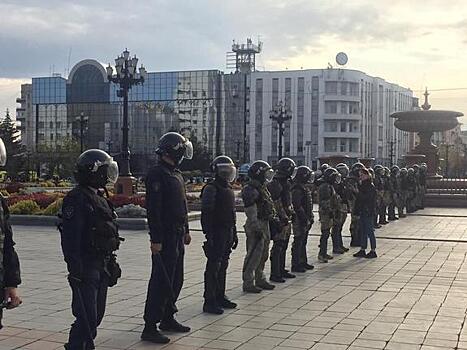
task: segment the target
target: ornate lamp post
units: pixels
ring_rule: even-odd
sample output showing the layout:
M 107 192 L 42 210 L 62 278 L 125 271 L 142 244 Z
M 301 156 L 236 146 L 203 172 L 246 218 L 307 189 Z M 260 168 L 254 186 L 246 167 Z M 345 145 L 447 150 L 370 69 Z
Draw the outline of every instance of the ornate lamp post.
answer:
M 282 158 L 283 152 L 282 145 L 285 128 L 284 125 L 285 122 L 292 119 L 292 115 L 291 111 L 286 108 L 280 100 L 278 105 L 274 106 L 273 110 L 270 113 L 270 119 L 277 123 L 279 131 L 279 135 L 278 156 L 278 160 Z
M 128 121 L 128 92 L 132 86 L 144 83 L 144 82 L 147 77 L 147 73 L 145 69 L 141 64 L 138 74 L 137 69 L 138 58 L 135 55 L 132 59 L 129 52 L 126 48 L 123 53 L 115 59 L 115 67 L 116 73 L 114 76 L 112 67 L 110 64 L 107 68 L 107 73 L 109 81 L 119 85 L 120 88 L 117 92 L 117 96 L 123 98 L 123 115 L 122 136 L 121 159 L 120 176 L 125 177 L 131 177 L 130 166 L 130 153 L 128 141 L 128 134 L 129 130 Z

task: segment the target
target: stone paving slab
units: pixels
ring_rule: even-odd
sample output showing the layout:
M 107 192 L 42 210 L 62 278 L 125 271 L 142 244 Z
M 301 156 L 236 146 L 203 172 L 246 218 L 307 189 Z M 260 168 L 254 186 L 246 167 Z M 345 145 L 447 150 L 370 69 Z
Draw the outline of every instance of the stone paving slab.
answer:
M 202 349 L 240 349 L 244 350 L 283 349 L 467 349 L 467 328 L 465 318 L 467 308 L 466 221 L 461 218 L 445 217 L 411 216 L 377 230 L 379 258 L 374 260 L 359 260 L 348 254 L 337 256 L 328 264 L 315 264 L 315 269 L 281 285 L 271 292 L 264 291 L 258 295 L 246 295 L 241 290 L 241 268 L 245 247 L 244 236 L 240 235 L 239 248 L 232 255 L 228 279 L 229 295 L 240 307 L 221 316 L 206 315 L 202 313 L 203 272 L 205 261 L 201 248 L 203 239 L 198 222 L 193 222 L 193 243 L 187 250 L 185 283 L 179 303 L 178 319 L 192 326 L 192 332 L 185 335 L 171 335 L 172 343 L 164 346 L 143 343 L 138 339 L 143 325 L 142 316 L 150 268 L 148 235 L 142 231 L 123 231 L 122 235 L 126 238 L 119 255 L 124 275 L 117 286 L 109 290 L 107 312 L 96 339 L 97 349 L 147 349 L 164 348 L 169 350 Z M 5 312 L 5 327 L 0 333 L 0 349 L 58 349 L 63 347 L 72 318 L 69 308 L 70 291 L 66 281 L 66 269 L 61 255 L 58 231 L 45 227 L 30 227 L 14 226 L 15 238 L 21 260 L 24 282 L 20 289 L 25 303 L 18 309 Z M 310 257 L 314 263 L 317 252 L 319 225 L 314 225 L 310 239 Z M 239 228 L 244 220 L 243 215 L 239 215 Z

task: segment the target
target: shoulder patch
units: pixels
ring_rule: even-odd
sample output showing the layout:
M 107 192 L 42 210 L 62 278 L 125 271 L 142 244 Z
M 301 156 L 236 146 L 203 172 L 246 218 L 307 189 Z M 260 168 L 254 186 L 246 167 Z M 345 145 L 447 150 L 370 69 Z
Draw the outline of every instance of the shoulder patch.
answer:
M 70 219 L 74 216 L 75 212 L 75 209 L 73 205 L 68 205 L 64 207 L 63 206 L 62 212 L 63 218 L 66 219 Z

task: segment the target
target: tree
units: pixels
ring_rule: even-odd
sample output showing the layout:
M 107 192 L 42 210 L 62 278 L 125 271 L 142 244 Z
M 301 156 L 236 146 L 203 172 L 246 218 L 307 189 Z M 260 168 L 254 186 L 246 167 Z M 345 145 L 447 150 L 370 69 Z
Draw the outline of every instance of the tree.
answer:
M 5 167 L 8 177 L 14 179 L 18 178 L 20 173 L 25 169 L 26 157 L 26 151 L 24 146 L 22 145 L 20 135 L 15 123 L 11 118 L 7 108 L 5 118 L 0 122 L 0 137 L 3 141 L 5 145 L 7 152 L 7 163 Z
M 193 145 L 193 157 L 191 160 L 187 160 L 187 159 L 183 161 L 180 167 L 182 171 L 191 171 L 195 170 L 208 171 L 211 161 L 211 157 L 208 151 L 206 146 L 199 142 L 195 136 L 192 136 L 190 139 Z

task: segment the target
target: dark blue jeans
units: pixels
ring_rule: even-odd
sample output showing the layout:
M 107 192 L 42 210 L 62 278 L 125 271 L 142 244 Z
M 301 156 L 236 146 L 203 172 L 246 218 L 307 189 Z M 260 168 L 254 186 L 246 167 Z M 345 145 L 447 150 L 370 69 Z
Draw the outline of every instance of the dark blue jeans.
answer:
M 369 215 L 368 213 L 364 213 L 360 215 L 359 225 L 361 238 L 361 249 L 365 250 L 367 247 L 367 242 L 369 237 L 370 241 L 370 245 L 372 250 L 376 250 L 376 240 L 374 230 L 374 219 L 375 219 L 374 215 Z

